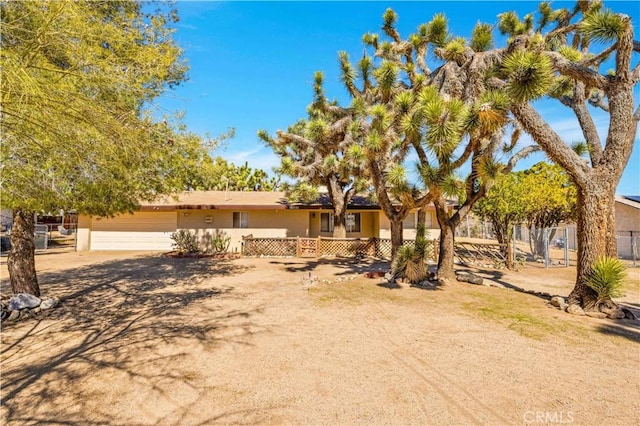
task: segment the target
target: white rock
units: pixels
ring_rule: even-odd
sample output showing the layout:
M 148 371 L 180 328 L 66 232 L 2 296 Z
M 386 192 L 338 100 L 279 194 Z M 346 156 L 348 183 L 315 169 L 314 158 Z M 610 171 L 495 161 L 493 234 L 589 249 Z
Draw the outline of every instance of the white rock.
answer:
M 585 315 L 585 313 L 583 309 L 578 305 L 574 304 L 569 304 L 571 305 L 568 305 L 566 312 L 570 314 L 579 315 Z
M 33 295 L 25 293 L 18 293 L 13 297 L 9 300 L 8 307 L 10 311 L 23 309 L 28 308 L 35 308 L 41 304 L 41 299 Z
M 56 298 L 47 298 L 43 299 L 39 307 L 43 310 L 50 309 L 58 305 L 60 301 Z
M 550 299 L 551 306 L 552 305 L 556 307 L 560 307 L 564 305 L 565 303 L 565 301 L 563 297 L 557 296 L 555 296 Z

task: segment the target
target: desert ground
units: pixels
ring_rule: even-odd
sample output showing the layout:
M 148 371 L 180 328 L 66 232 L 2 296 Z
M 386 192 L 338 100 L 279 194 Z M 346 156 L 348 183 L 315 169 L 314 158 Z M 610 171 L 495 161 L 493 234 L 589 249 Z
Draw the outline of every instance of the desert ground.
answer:
M 366 278 L 364 272 L 387 270 L 387 263 L 364 259 L 334 259 L 261 258 L 253 259 L 171 258 L 155 253 L 91 252 L 49 252 L 36 257 L 42 296 L 58 296 L 62 303 L 43 317 L 3 324 L 1 336 L 1 424 L 205 425 L 210 424 L 391 424 L 449 425 L 572 424 L 627 425 L 640 423 L 640 321 L 599 319 L 569 315 L 549 306 L 545 298 L 512 290 L 517 287 L 566 296 L 572 287 L 574 268 L 526 267 L 517 272 L 487 269 L 474 271 L 501 288 L 455 283 L 431 291 L 405 284 L 389 285 L 381 278 Z M 630 268 L 625 297 L 619 301 L 637 312 L 640 307 L 640 268 Z M 0 267 L 2 292 L 10 295 L 5 256 Z

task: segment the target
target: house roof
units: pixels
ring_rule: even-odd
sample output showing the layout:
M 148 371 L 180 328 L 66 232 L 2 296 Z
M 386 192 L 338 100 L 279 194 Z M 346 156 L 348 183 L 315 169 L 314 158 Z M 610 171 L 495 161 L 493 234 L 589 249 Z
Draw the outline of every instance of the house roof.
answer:
M 141 202 L 141 210 L 163 210 L 184 209 L 188 210 L 197 209 L 207 210 L 212 209 L 234 209 L 236 210 L 249 208 L 254 209 L 287 209 L 288 205 L 284 192 L 250 191 L 191 191 L 178 194 L 173 197 L 163 197 L 153 202 Z
M 331 208 L 332 204 L 329 195 L 325 193 L 323 193 L 314 201 L 306 203 L 303 202 L 291 203 L 289 208 L 296 209 L 322 209 Z M 379 205 L 368 197 L 359 195 L 354 195 L 351 200 L 348 207 L 354 209 L 360 209 L 364 210 L 373 209 L 380 209 Z
M 150 202 L 141 202 L 141 211 L 179 210 L 212 210 L 216 209 L 233 210 L 273 210 L 296 209 L 306 210 L 331 209 L 332 204 L 328 194 L 321 194 L 316 200 L 307 203 L 299 202 L 291 202 L 287 200 L 285 192 L 253 191 L 190 191 L 180 193 L 174 196 L 165 196 Z M 379 210 L 380 206 L 370 198 L 362 195 L 355 195 L 347 208 L 362 210 Z
M 640 196 L 637 196 L 630 195 L 626 196 L 616 196 L 615 201 L 629 206 L 638 209 L 640 209 Z

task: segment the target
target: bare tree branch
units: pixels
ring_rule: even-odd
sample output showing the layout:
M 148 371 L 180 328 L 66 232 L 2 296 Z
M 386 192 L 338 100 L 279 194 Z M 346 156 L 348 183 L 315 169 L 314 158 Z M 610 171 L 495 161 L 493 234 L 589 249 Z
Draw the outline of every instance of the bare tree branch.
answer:
M 602 146 L 598 132 L 594 122 L 586 106 L 585 97 L 586 88 L 585 88 L 583 83 L 577 81 L 574 88 L 574 95 L 571 107 L 577 118 L 585 140 L 589 148 L 589 154 L 593 165 L 599 163 L 602 153 Z
M 609 112 L 609 107 L 607 103 L 605 101 L 603 96 L 603 92 L 599 91 L 593 92 L 588 101 L 591 105 L 599 108 L 606 112 Z
M 558 164 L 577 180 L 581 182 L 586 182 L 589 171 L 589 165 L 565 143 L 555 131 L 539 114 L 531 105 L 519 103 L 512 105 L 512 112 L 523 127 L 533 138 L 540 147 L 545 150 L 550 159 Z
M 535 152 L 538 152 L 542 149 L 537 145 L 530 145 L 523 148 L 515 154 L 508 160 L 507 164 L 503 170 L 503 173 L 506 174 L 511 172 L 519 160 L 526 158 L 529 155 Z

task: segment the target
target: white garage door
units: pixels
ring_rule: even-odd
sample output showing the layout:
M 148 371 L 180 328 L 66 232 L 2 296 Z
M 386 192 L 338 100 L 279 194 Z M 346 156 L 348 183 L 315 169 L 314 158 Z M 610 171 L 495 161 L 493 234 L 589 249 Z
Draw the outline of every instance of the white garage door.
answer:
M 113 218 L 92 219 L 90 242 L 91 250 L 152 250 L 167 251 L 172 250 L 170 234 L 177 230 L 177 214 L 173 212 L 137 212 L 133 214 L 120 215 Z

